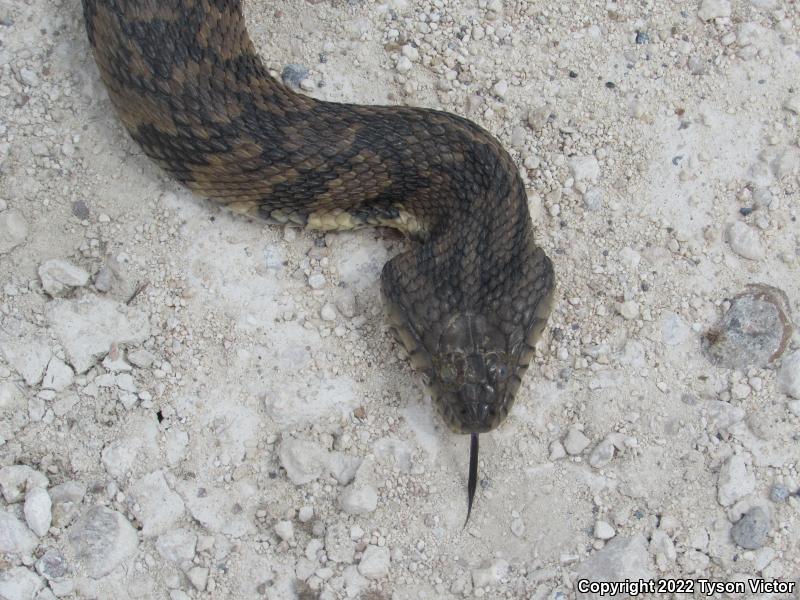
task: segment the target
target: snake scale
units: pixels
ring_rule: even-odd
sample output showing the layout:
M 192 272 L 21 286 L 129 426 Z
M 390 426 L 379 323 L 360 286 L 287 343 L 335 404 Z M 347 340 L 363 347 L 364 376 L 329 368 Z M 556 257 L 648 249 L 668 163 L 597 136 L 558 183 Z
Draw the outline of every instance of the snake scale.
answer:
M 467 519 L 471 511 L 477 477 L 478 434 L 495 429 L 507 416 L 551 309 L 555 277 L 551 261 L 535 243 L 524 184 L 511 157 L 491 134 L 465 118 L 432 109 L 396 106 L 365 106 L 321 101 L 299 94 L 270 76 L 247 33 L 240 0 L 82 0 L 87 33 L 103 81 L 126 130 L 154 162 L 191 189 L 236 211 L 269 222 L 326 231 L 388 225 L 407 234 L 411 247 L 385 264 L 380 281 L 390 329 L 422 376 L 440 414 L 454 432 L 471 434 Z

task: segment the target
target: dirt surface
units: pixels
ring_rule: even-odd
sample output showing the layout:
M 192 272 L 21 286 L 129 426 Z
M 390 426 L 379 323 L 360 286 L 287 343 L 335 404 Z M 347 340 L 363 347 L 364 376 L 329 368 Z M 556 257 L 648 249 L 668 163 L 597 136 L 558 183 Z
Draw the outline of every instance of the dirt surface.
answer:
M 578 580 L 689 578 L 695 592 L 674 597 L 703 597 L 700 579 L 721 583 L 800 580 L 800 340 L 787 323 L 800 309 L 800 6 L 795 0 L 635 2 L 445 1 L 247 1 L 245 8 L 252 38 L 277 77 L 292 63 L 302 92 L 333 101 L 427 106 L 468 116 L 495 134 L 512 153 L 528 186 L 537 239 L 556 264 L 559 293 L 548 328 L 507 423 L 481 439 L 480 484 L 471 520 L 465 529 L 468 440 L 443 427 L 415 375 L 385 329 L 379 292 L 380 268 L 405 242 L 378 230 L 328 235 L 270 227 L 229 214 L 172 182 L 144 157 L 117 120 L 93 64 L 77 0 L 0 0 L 0 506 L 0 598 L 438 599 L 470 597 L 552 599 L 580 597 Z M 770 334 L 783 345 L 761 363 L 734 345 L 738 369 L 712 358 L 703 346 L 734 298 L 753 284 L 774 285 L 784 318 Z M 738 598 L 800 598 L 799 594 L 748 591 Z

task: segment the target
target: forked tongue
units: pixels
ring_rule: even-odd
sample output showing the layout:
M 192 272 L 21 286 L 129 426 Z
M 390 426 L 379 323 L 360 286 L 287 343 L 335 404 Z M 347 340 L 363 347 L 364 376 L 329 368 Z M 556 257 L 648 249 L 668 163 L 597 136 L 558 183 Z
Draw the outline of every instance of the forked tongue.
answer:
M 469 520 L 473 504 L 474 496 L 476 491 L 477 481 L 478 460 L 479 442 L 479 433 L 471 433 L 470 457 L 468 483 L 468 512 L 464 524 L 465 528 Z

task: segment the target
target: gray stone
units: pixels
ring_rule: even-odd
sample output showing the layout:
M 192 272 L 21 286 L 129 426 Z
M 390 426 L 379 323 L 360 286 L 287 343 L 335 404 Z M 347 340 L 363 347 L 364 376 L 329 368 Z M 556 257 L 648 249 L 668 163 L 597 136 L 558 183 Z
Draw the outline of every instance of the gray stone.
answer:
M 72 368 L 57 357 L 53 356 L 50 360 L 43 378 L 42 385 L 43 388 L 53 390 L 59 392 L 64 390 L 70 386 L 74 380 L 74 372 Z
M 186 574 L 190 582 L 195 589 L 199 591 L 204 591 L 207 587 L 209 572 L 208 568 L 196 566 L 189 569 Z
M 598 444 L 591 452 L 589 456 L 589 464 L 594 468 L 601 468 L 610 463 L 614 456 L 615 452 L 615 447 L 612 440 L 608 438 L 606 438 Z
M 727 238 L 732 250 L 738 255 L 749 260 L 757 261 L 762 260 L 765 256 L 765 252 L 758 231 L 742 221 L 736 221 L 729 226 L 727 232 Z
M 113 343 L 122 344 L 138 344 L 144 342 L 150 335 L 149 319 L 142 311 L 110 299 L 92 295 L 87 295 L 77 300 L 58 299 L 48 303 L 45 313 L 48 322 L 66 351 L 68 359 L 78 373 L 83 373 L 108 353 Z
M 586 449 L 590 443 L 590 440 L 585 436 L 581 430 L 574 426 L 571 426 L 563 442 L 564 447 L 568 454 L 573 455 L 578 455 Z
M 177 563 L 187 561 L 191 561 L 194 557 L 196 551 L 197 537 L 193 532 L 183 529 L 177 529 L 167 532 L 158 537 L 156 541 L 156 548 L 160 556 L 166 560 Z
M 302 485 L 310 482 L 321 476 L 327 469 L 329 459 L 327 450 L 312 442 L 299 440 L 288 436 L 283 440 L 278 449 L 278 454 L 281 465 L 286 471 L 289 478 L 295 485 Z
M 142 536 L 147 537 L 152 537 L 160 535 L 170 529 L 176 521 L 180 519 L 184 512 L 184 503 L 180 496 L 168 487 L 163 471 L 155 471 L 141 478 L 130 487 L 130 494 L 134 504 L 134 513 L 142 525 Z
M 52 518 L 51 507 L 52 509 L 52 503 L 48 493 L 43 487 L 37 487 L 28 491 L 25 498 L 24 509 L 25 518 L 29 528 L 39 537 L 44 536 L 49 530 Z
M 49 482 L 46 476 L 26 465 L 10 465 L 0 469 L 0 487 L 2 491 L 4 499 L 10 504 L 22 501 L 25 493 L 29 490 L 39 487 L 47 487 Z
M 766 543 L 768 534 L 770 529 L 770 518 L 766 511 L 762 508 L 757 506 L 750 509 L 740 520 L 735 523 L 731 529 L 731 535 L 735 543 L 743 548 L 753 550 L 761 548 Z
M 52 297 L 59 297 L 64 295 L 74 288 L 85 286 L 89 281 L 89 274 L 83 269 L 74 265 L 66 260 L 58 259 L 51 259 L 41 264 L 38 270 L 43 289 Z
M 146 465 L 148 460 L 154 458 L 158 453 L 157 437 L 158 433 L 158 426 L 154 416 L 135 415 L 125 423 L 123 436 L 116 439 L 103 449 L 101 455 L 101 461 L 107 472 L 114 477 L 122 478 L 136 467 Z
M 777 376 L 777 383 L 780 390 L 784 393 L 794 398 L 800 399 L 800 350 L 797 350 L 784 357 Z
M 378 496 L 377 492 L 372 486 L 363 484 L 354 484 L 344 489 L 340 497 L 340 506 L 345 513 L 353 515 L 358 515 L 373 512 L 377 508 Z
M 23 567 L 14 567 L 0 572 L 0 599 L 5 600 L 33 600 L 38 592 L 44 587 L 42 580 L 35 574 L 28 569 Z
M 494 586 L 498 584 L 509 575 L 510 564 L 506 560 L 500 559 L 496 559 L 471 570 L 472 581 L 475 588 L 484 588 Z
M 351 539 L 349 529 L 344 523 L 335 523 L 327 528 L 325 535 L 325 547 L 326 553 L 329 559 L 334 562 L 348 564 L 352 563 L 355 552 L 355 542 Z
M 604 547 L 587 558 L 577 568 L 577 579 L 587 579 L 591 581 L 608 582 L 626 580 L 650 579 L 654 577 L 649 563 L 648 542 L 642 534 L 637 534 L 632 537 L 616 537 L 608 542 Z M 578 594 L 578 598 L 587 599 L 592 598 L 591 594 Z
M 702 1 L 698 10 L 698 17 L 706 22 L 716 18 L 723 18 L 730 17 L 732 13 L 731 8 L 731 4 L 729 0 L 702 0 Z
M 36 547 L 38 543 L 38 539 L 17 517 L 10 513 L 0 509 L 0 554 L 4 553 L 26 555 L 31 553 Z
M 740 454 L 729 457 L 720 470 L 718 482 L 718 501 L 723 506 L 730 506 L 740 499 L 753 492 L 755 488 L 755 476 L 747 469 L 747 461 L 745 455 Z
M 568 166 L 576 182 L 596 182 L 600 174 L 600 166 L 597 160 L 594 156 L 575 156 L 568 159 Z
M 68 539 L 79 565 L 83 567 L 90 577 L 98 579 L 107 575 L 136 552 L 138 544 L 137 532 L 122 514 L 103 506 L 94 506 L 78 519 L 68 532 Z
M 358 570 L 361 575 L 368 579 L 375 580 L 380 579 L 388 575 L 390 564 L 390 554 L 388 548 L 374 545 L 369 545 L 363 554 L 358 566 Z
M 770 500 L 776 503 L 781 503 L 786 501 L 790 497 L 791 493 L 788 487 L 782 484 L 775 483 L 771 488 L 770 493 Z
M 0 254 L 4 254 L 21 244 L 26 240 L 28 233 L 28 224 L 21 212 L 15 209 L 8 209 L 0 213 Z
M 769 286 L 749 286 L 749 289 L 733 298 L 729 309 L 718 324 L 704 336 L 703 347 L 706 354 L 713 363 L 727 368 L 745 370 L 751 366 L 763 367 L 782 354 L 791 335 L 792 330 L 787 298 L 783 291 Z
M 64 577 L 69 571 L 67 563 L 65 558 L 59 550 L 51 548 L 44 553 L 35 564 L 36 571 L 48 580 L 58 579 Z
M 39 329 L 28 323 L 20 320 L 10 319 L 0 329 L 0 352 L 8 363 L 22 376 L 28 386 L 38 385 L 42 380 L 46 368 L 52 356 L 47 340 Z

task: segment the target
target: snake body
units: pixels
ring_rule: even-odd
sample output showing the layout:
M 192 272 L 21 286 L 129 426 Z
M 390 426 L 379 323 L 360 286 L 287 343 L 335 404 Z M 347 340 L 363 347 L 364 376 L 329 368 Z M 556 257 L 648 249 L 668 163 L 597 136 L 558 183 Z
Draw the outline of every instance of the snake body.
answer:
M 422 374 L 438 410 L 453 431 L 473 434 L 470 506 L 477 466 L 477 434 L 496 428 L 507 416 L 550 312 L 554 278 L 551 261 L 535 243 L 524 184 L 510 156 L 493 136 L 468 119 L 437 110 L 396 106 L 364 106 L 321 101 L 299 94 L 270 76 L 248 36 L 240 0 L 83 0 L 86 29 L 102 79 L 125 128 L 151 159 L 197 193 L 223 203 L 235 211 L 272 222 L 322 230 L 352 229 L 365 226 L 390 226 L 405 232 L 412 241 L 410 249 L 386 262 L 380 279 L 390 329 L 406 350 L 414 367 Z

